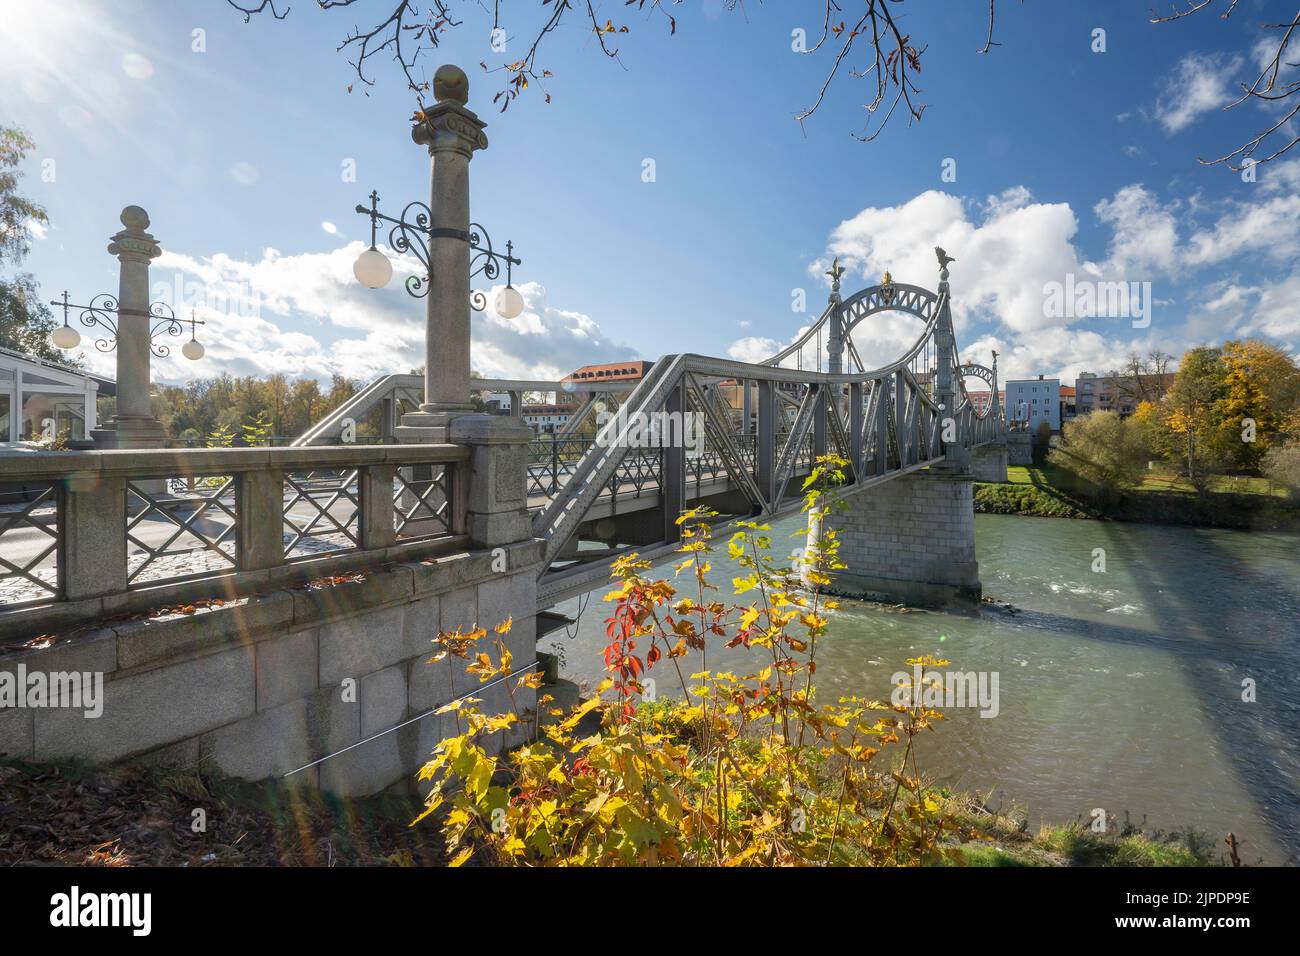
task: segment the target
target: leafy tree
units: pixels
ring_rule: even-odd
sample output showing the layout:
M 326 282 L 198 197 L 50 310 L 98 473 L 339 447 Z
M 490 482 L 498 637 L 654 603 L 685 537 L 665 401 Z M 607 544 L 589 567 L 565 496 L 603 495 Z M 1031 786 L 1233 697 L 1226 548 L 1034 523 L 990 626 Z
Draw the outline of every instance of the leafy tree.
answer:
M 313 378 L 305 378 L 294 383 L 290 393 L 288 405 L 288 419 L 282 434 L 296 436 L 303 432 L 320 418 L 325 399 L 320 390 L 319 382 Z
M 0 346 L 67 365 L 82 366 L 83 360 L 79 357 L 70 357 L 52 345 L 50 335 L 58 325 L 48 306 L 41 301 L 37 284 L 30 274 L 20 273 L 10 280 L 0 280 Z
M 356 394 L 359 390 L 359 384 L 354 380 L 337 374 L 333 374 L 330 389 L 327 395 L 327 403 L 330 409 L 338 407 Z
M 1184 355 L 1173 384 L 1165 399 L 1164 426 L 1182 439 L 1188 478 L 1201 492 L 1207 490 L 1210 477 L 1225 466 L 1231 452 L 1220 424 L 1220 412 L 1227 393 L 1226 370 L 1219 350 L 1211 347 L 1192 349 Z
M 242 425 L 242 433 L 244 444 L 250 447 L 256 447 L 268 444 L 268 440 L 271 436 L 272 424 L 264 412 L 259 412 Z
M 219 424 L 209 434 L 207 440 L 207 447 L 214 448 L 227 448 L 233 446 L 234 436 L 233 432 L 230 427 L 224 424 Z
M 20 165 L 34 143 L 19 129 L 0 126 L 0 267 L 8 263 L 19 266 L 29 251 L 33 224 L 45 224 L 49 219 L 43 207 L 19 195 Z M 80 364 L 80 360 L 71 361 L 49 341 L 49 336 L 57 325 L 49 309 L 41 300 L 37 284 L 30 274 L 18 273 L 11 279 L 0 279 L 0 346 L 67 364 Z
M 1223 402 L 1221 426 L 1229 433 L 1230 461 L 1235 468 L 1257 472 L 1270 449 L 1300 435 L 1300 369 L 1286 351 L 1272 344 L 1253 339 L 1226 342 L 1222 348 L 1226 390 Z M 1231 441 L 1232 434 L 1242 437 L 1247 421 L 1254 440 Z
M 1263 370 L 1258 365 L 1262 343 L 1247 343 L 1229 342 L 1221 350 L 1221 359 L 1224 369 L 1224 394 L 1218 409 L 1219 427 L 1223 434 L 1218 443 L 1222 448 L 1226 464 L 1234 470 L 1258 471 L 1262 458 L 1277 437 L 1280 421 L 1277 408 L 1270 402 Z
M 44 208 L 18 195 L 17 190 L 21 174 L 19 166 L 34 144 L 22 130 L 10 127 L 0 127 L 0 263 L 6 262 L 21 263 L 30 249 L 31 223 L 46 224 L 48 219 Z
M 1140 484 L 1148 456 L 1143 425 L 1109 410 L 1093 412 L 1065 423 L 1061 447 L 1052 450 L 1049 456 L 1050 462 L 1072 471 L 1095 485 L 1103 498 L 1113 497 L 1119 490 Z
M 1158 400 L 1141 402 L 1134 417 L 1143 426 L 1153 451 L 1171 461 L 1181 460 L 1190 481 L 1204 492 L 1215 474 L 1223 471 L 1258 472 L 1269 450 L 1300 437 L 1300 369 L 1285 351 L 1272 344 L 1253 339 L 1227 341 L 1222 347 L 1201 347 L 1185 353 L 1168 393 Z

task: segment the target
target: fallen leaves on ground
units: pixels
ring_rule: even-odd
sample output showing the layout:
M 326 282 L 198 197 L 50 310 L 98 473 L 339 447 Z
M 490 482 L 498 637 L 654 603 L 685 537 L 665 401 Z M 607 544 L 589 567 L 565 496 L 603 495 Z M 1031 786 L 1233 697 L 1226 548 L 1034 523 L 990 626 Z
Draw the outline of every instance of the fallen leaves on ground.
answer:
M 39 765 L 7 760 L 0 765 L 0 865 L 197 866 L 384 866 L 440 865 L 446 860 L 436 828 L 408 828 L 422 806 L 416 797 L 393 793 L 363 798 L 335 798 L 313 790 L 268 783 L 253 784 L 206 776 L 194 770 L 178 771 L 138 767 L 94 769 L 65 765 Z M 193 832 L 196 809 L 205 812 L 206 832 Z

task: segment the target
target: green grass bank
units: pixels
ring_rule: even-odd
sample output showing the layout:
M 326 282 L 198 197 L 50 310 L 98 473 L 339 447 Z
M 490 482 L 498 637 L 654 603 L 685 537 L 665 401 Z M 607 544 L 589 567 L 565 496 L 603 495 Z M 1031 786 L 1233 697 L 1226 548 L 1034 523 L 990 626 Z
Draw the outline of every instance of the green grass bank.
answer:
M 1168 473 L 1152 472 L 1140 486 L 1106 498 L 1093 485 L 1064 469 L 1050 464 L 1039 466 L 1013 466 L 1008 469 L 1008 482 L 974 484 L 974 506 L 977 513 L 1141 522 L 1255 530 L 1300 530 L 1300 507 L 1265 479 L 1222 476 L 1205 495 L 1198 494 L 1185 480 Z

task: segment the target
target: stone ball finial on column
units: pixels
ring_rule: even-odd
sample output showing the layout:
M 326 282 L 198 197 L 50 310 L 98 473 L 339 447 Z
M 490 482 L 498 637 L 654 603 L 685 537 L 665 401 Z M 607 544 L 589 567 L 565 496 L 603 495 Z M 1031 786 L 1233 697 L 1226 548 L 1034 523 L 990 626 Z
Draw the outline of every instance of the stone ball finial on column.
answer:
M 469 82 L 464 70 L 452 64 L 444 64 L 436 70 L 433 80 L 433 88 L 437 103 L 415 113 L 411 133 L 413 143 L 428 147 L 431 153 L 448 150 L 457 152 L 468 158 L 474 151 L 487 148 L 488 142 L 483 130 L 485 124 L 467 107 Z
M 449 100 L 463 106 L 468 103 L 468 77 L 462 69 L 452 64 L 444 64 L 436 70 L 433 80 L 433 88 L 435 99 L 440 102 Z
M 150 226 L 150 219 L 146 210 L 136 205 L 129 205 L 122 210 L 119 217 L 121 223 L 128 229 L 135 231 L 144 231 Z
M 161 254 L 160 246 L 154 237 L 146 231 L 151 223 L 147 210 L 137 205 L 129 205 L 120 212 L 119 219 L 124 228 L 110 238 L 110 243 L 107 248 L 109 252 L 123 261 L 147 262 Z M 147 288 L 144 294 L 147 304 Z

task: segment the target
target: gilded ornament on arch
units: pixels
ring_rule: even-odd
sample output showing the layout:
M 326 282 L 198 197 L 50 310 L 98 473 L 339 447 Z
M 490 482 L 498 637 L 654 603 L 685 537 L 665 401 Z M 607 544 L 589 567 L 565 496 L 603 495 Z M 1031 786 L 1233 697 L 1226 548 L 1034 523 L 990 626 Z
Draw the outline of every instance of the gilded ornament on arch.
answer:
M 878 294 L 881 301 L 886 305 L 892 304 L 897 292 L 890 272 L 886 270 L 881 281 Z

